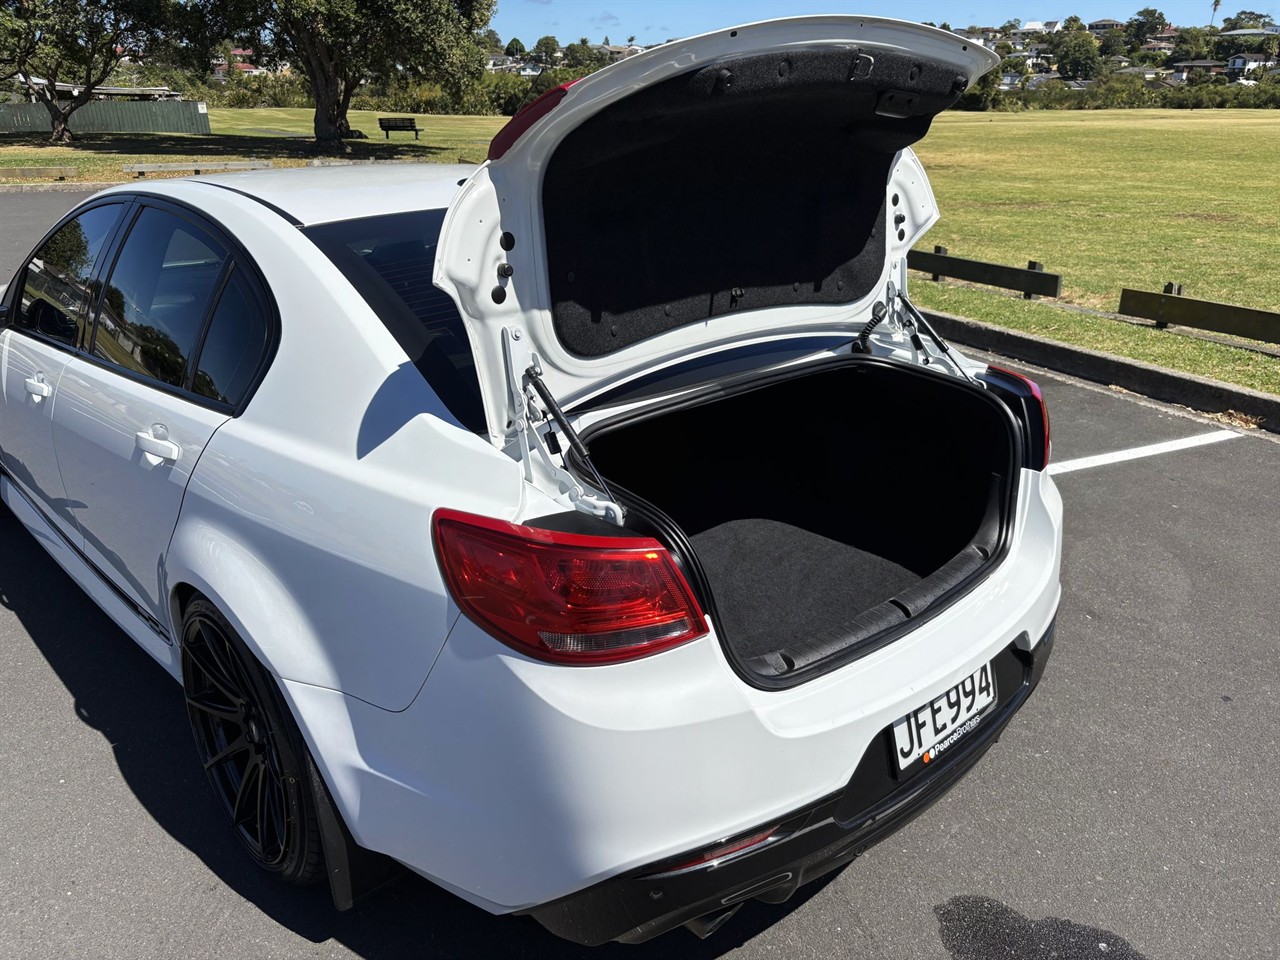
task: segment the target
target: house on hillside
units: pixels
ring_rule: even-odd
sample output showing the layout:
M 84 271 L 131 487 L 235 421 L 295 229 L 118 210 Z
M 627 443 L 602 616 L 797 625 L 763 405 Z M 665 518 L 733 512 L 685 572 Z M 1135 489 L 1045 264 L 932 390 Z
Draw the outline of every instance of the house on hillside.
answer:
M 1276 61 L 1262 53 L 1250 52 L 1248 53 L 1238 53 L 1230 57 L 1226 62 L 1226 74 L 1234 79 L 1243 77 L 1255 70 L 1259 69 L 1266 70 L 1276 66 Z
M 616 62 L 636 55 L 643 52 L 644 48 L 637 45 L 610 45 L 598 44 L 591 47 L 596 52 L 607 56 L 610 62 Z
M 1027 21 L 1019 28 L 1009 33 L 1009 38 L 1016 49 L 1023 49 L 1033 36 L 1040 34 L 1050 34 L 1058 32 L 1062 29 L 1062 23 L 1059 19 L 1049 21 Z
M 1089 23 L 1086 26 L 1087 30 L 1096 37 L 1100 39 L 1105 33 L 1111 30 L 1122 30 L 1125 26 L 1124 22 L 1112 19 L 1100 19 Z
M 233 48 L 226 57 L 218 56 L 213 58 L 210 65 L 213 81 L 225 81 L 229 75 L 254 76 L 271 72 L 264 68 L 259 66 L 254 62 L 255 56 L 253 49 Z
M 1145 80 L 1157 80 L 1169 75 L 1172 71 L 1167 68 L 1150 65 L 1127 66 L 1114 72 L 1119 75 L 1138 76 Z
M 1139 48 L 1142 52 L 1167 54 L 1175 48 L 1174 44 L 1166 41 L 1156 40 L 1151 40 L 1143 44 Z
M 993 27 L 973 27 L 964 29 L 954 29 L 953 33 L 967 40 L 989 46 L 1002 38 L 1001 32 Z
M 516 71 L 517 75 L 526 79 L 538 76 L 543 72 L 543 66 L 531 62 L 520 65 Z
M 1191 61 L 1182 61 L 1171 64 L 1174 72 L 1171 76 L 1177 82 L 1184 82 L 1193 74 L 1197 72 L 1204 72 L 1215 75 L 1224 73 L 1226 64 L 1222 61 L 1208 60 L 1193 60 Z

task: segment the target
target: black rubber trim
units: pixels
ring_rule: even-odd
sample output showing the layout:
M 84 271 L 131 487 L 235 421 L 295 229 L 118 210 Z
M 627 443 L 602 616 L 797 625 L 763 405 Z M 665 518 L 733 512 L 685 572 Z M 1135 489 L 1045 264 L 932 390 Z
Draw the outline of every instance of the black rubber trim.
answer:
M 763 373 L 757 371 L 709 382 L 701 389 L 593 424 L 579 434 L 589 449 L 592 437 L 641 421 L 747 391 L 765 389 L 775 383 L 849 365 L 872 365 L 947 384 L 957 389 L 968 390 L 996 408 L 1007 425 L 1012 443 L 1006 468 L 1009 478 L 1001 504 L 1002 523 L 997 538 L 977 569 L 943 591 L 930 590 L 930 599 L 925 609 L 874 633 L 859 638 L 835 653 L 778 676 L 763 673 L 738 654 L 722 631 L 722 622 L 710 583 L 687 536 L 660 508 L 634 494 L 613 479 L 608 477 L 611 491 L 628 512 L 627 526 L 633 526 L 637 519 L 671 550 L 704 612 L 715 622 L 725 656 L 743 682 L 764 690 L 787 689 L 826 674 L 886 646 L 925 623 L 983 582 L 1008 555 L 1020 480 L 1019 466 L 1024 462 L 1023 427 L 1007 404 L 993 392 L 948 374 L 892 359 L 850 353 Z M 566 452 L 566 465 L 580 479 L 589 482 L 572 449 Z M 990 535 L 980 530 L 979 537 Z
M 712 865 L 674 872 L 665 866 L 695 853 L 641 867 L 560 899 L 525 911 L 551 932 L 576 943 L 595 946 L 610 941 L 640 943 L 704 915 L 715 914 L 748 898 L 779 904 L 789 898 L 798 887 L 852 861 L 921 814 L 974 767 L 1033 692 L 1042 677 L 1054 644 L 1053 623 L 1030 652 L 1011 644 L 995 657 L 998 675 L 1005 677 L 996 707 L 979 726 L 940 758 L 910 778 L 893 779 L 883 742 L 893 734 L 888 726 L 871 741 L 848 784 L 841 791 L 755 828 L 756 832 L 780 824 L 779 838 L 738 857 Z
M 186 181 L 200 185 L 214 187 L 234 193 L 254 201 L 275 213 L 295 227 L 304 227 L 303 221 L 276 205 L 256 195 L 223 183 L 191 179 Z

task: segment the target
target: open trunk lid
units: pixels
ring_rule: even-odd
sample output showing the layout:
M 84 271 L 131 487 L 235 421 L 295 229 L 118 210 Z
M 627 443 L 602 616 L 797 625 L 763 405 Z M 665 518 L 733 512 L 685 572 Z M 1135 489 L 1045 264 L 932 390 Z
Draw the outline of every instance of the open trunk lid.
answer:
M 900 21 L 845 16 L 784 19 L 728 29 L 651 49 L 548 94 L 517 116 L 494 140 L 489 159 L 461 188 L 444 220 L 434 272 L 434 283 L 455 297 L 472 341 L 491 441 L 502 447 L 522 433 L 527 392 L 520 378 L 532 365 L 540 369 L 544 391 L 567 408 L 635 377 L 718 350 L 783 338 L 850 338 L 859 332 L 905 267 L 906 251 L 938 217 L 928 182 L 909 146 L 998 58 L 988 50 L 947 32 Z

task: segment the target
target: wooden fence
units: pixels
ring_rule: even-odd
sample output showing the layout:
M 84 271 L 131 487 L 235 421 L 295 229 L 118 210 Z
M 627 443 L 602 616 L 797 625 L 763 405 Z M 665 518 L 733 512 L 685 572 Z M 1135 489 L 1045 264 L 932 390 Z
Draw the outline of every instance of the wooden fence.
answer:
M 1280 313 L 1181 296 L 1181 285 L 1168 284 L 1163 294 L 1122 288 L 1118 312 L 1123 315 L 1153 320 L 1160 329 L 1171 324 L 1246 338 L 1269 343 L 1280 343 Z
M 1022 292 L 1025 299 L 1033 299 L 1039 296 L 1060 297 L 1062 279 L 1060 275 L 1045 272 L 1039 262 L 1029 261 L 1026 269 L 977 261 L 949 255 L 945 247 L 936 245 L 933 252 L 911 250 L 908 254 L 908 268 L 931 274 L 935 282 L 943 276 Z

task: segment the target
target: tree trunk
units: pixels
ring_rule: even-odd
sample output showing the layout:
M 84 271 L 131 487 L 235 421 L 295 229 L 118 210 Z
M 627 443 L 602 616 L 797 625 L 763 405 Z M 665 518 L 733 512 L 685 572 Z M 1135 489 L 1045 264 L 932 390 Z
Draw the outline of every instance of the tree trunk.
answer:
M 27 87 L 32 96 L 46 108 L 49 113 L 51 122 L 51 143 L 72 143 L 74 138 L 69 126 L 70 115 L 81 105 L 79 98 L 67 103 L 56 100 L 56 87 L 54 79 L 50 79 L 44 86 L 36 86 L 28 82 Z
M 74 138 L 69 126 L 69 111 L 53 110 L 51 114 L 51 142 L 67 144 L 73 142 Z
M 309 36 L 307 32 L 295 26 L 290 30 L 296 51 L 302 54 L 302 65 L 308 75 L 316 103 L 314 118 L 314 134 L 318 143 L 333 145 L 350 136 L 351 131 L 347 117 L 347 110 L 352 90 L 344 65 L 325 44 Z

